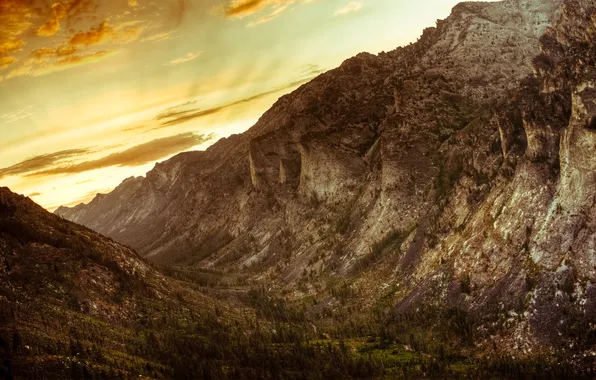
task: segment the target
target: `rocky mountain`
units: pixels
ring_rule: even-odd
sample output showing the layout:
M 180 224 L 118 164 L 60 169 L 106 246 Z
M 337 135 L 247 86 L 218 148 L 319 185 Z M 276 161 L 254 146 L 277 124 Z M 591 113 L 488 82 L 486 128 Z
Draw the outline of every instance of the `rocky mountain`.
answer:
M 508 0 L 490 3 L 465 2 L 455 7 L 450 17 L 427 29 L 416 43 L 380 55 L 360 54 L 280 99 L 249 131 L 217 142 L 205 152 L 186 152 L 158 165 L 143 178 L 129 178 L 110 194 L 98 196 L 90 204 L 58 209 L 55 213 L 130 245 L 155 262 L 192 268 L 205 268 L 246 274 L 299 300 L 317 296 L 325 301 L 310 312 L 358 310 L 375 312 L 381 304 L 397 313 L 455 307 L 475 317 L 478 347 L 522 354 L 562 352 L 577 358 L 591 358 L 595 353 L 596 281 L 594 184 L 595 77 L 596 3 L 592 0 Z M 346 280 L 352 296 L 340 303 L 335 283 Z
M 417 43 L 377 56 L 362 54 L 346 61 L 342 66 L 323 75 L 281 99 L 246 133 L 221 140 L 205 152 L 188 152 L 159 164 L 143 178 L 129 178 L 110 194 L 100 195 L 87 205 L 58 209 L 56 213 L 128 244 L 154 260 L 203 262 L 209 266 L 220 266 L 223 260 L 235 267 L 265 260 L 279 250 L 280 241 L 325 241 L 334 234 L 336 220 L 359 221 L 357 226 L 338 226 L 343 240 L 353 235 L 358 244 L 346 244 L 350 255 L 357 257 L 368 253 L 366 248 L 392 230 L 410 231 L 435 200 L 432 188 L 445 158 L 438 150 L 449 140 L 455 141 L 456 134 L 501 99 L 505 99 L 532 70 L 531 60 L 539 53 L 538 38 L 556 15 L 559 2 L 529 1 L 509 1 L 502 3 L 464 3 L 456 7 L 449 18 L 426 30 Z M 235 254 L 229 250 L 218 251 L 233 240 L 238 242 L 255 241 L 254 250 Z M 313 243 L 290 249 L 295 257 L 312 250 Z M 343 215 L 347 205 L 352 209 L 364 211 L 366 215 Z M 284 230 L 294 238 L 285 240 L 280 234 Z M 325 206 L 320 211 L 313 206 L 313 202 Z M 497 138 L 494 129 L 489 137 Z M 305 216 L 306 211 L 318 214 Z

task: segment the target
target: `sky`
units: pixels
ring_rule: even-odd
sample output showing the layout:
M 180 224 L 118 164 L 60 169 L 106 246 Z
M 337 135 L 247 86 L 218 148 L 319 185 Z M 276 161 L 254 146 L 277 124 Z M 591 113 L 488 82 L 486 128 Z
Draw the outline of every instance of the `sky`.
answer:
M 416 41 L 423 29 L 448 15 L 457 0 L 43 0 L 0 0 L 0 184 L 29 197 L 50 211 L 60 206 L 89 202 L 97 193 L 107 193 L 127 177 L 145 175 L 155 164 L 183 151 L 205 149 L 222 137 L 245 131 L 281 96 L 360 52 L 380 53 Z

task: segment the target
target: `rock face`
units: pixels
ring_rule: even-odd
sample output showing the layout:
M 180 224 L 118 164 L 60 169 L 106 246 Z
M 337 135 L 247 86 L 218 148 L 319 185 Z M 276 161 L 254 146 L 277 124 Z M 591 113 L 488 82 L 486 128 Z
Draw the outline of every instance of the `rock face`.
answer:
M 596 13 L 594 0 L 510 0 L 494 3 L 464 3 L 455 7 L 450 17 L 425 31 L 417 43 L 377 56 L 362 53 L 282 98 L 246 133 L 221 140 L 204 152 L 187 152 L 156 166 L 145 178 L 129 179 L 111 193 L 72 209 L 60 208 L 56 213 L 132 246 L 157 262 L 245 271 L 293 290 L 298 283 L 308 283 L 298 294 L 317 292 L 328 277 L 348 276 L 370 301 L 390 285 L 394 285 L 396 310 L 413 310 L 423 304 L 457 305 L 487 318 L 480 327 L 501 337 L 496 343 L 522 351 L 546 344 L 557 347 L 585 327 L 591 333 L 572 342 L 572 350 L 589 349 L 595 330 L 587 321 L 596 318 L 596 222 L 595 215 L 596 73 L 595 64 Z M 509 328 L 494 332 L 497 321 Z

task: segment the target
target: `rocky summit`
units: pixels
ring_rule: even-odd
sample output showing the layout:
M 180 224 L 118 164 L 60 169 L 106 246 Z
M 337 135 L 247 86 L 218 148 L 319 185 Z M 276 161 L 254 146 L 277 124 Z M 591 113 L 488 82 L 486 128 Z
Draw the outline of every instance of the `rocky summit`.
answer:
M 578 365 L 590 366 L 596 353 L 596 205 L 596 61 L 596 2 L 592 0 L 510 0 L 487 3 L 461 3 L 448 18 L 425 30 L 417 42 L 377 56 L 363 52 L 278 100 L 248 132 L 221 140 L 203 152 L 185 152 L 157 165 L 143 178 L 129 178 L 112 192 L 72 208 L 61 207 L 56 214 L 127 244 L 155 263 L 187 271 L 209 270 L 225 275 L 240 275 L 296 302 L 308 302 L 307 315 L 327 327 L 345 319 L 356 325 L 357 314 L 383 316 L 398 325 L 404 318 L 434 325 L 434 315 L 454 323 L 476 351 L 522 356 L 562 354 Z M 411 346 L 424 340 L 412 332 Z M 383 330 L 392 342 L 399 333 Z

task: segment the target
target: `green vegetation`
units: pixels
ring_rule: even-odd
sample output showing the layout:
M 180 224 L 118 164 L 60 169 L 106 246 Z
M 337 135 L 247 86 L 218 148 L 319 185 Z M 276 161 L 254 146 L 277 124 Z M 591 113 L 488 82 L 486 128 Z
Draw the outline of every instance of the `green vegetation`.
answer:
M 132 326 L 118 326 L 61 308 L 39 305 L 41 313 L 25 316 L 25 310 L 16 310 L 15 315 L 23 317 L 9 329 L 2 331 L 0 343 L 9 346 L 16 378 L 38 378 L 52 374 L 62 378 L 82 379 L 111 377 L 246 379 L 262 378 L 281 379 L 398 378 L 557 378 L 582 377 L 573 367 L 557 363 L 554 359 L 543 358 L 516 360 L 509 357 L 479 358 L 463 356 L 459 347 L 470 347 L 475 322 L 461 310 L 453 309 L 442 311 L 428 308 L 413 314 L 393 315 L 362 330 L 371 335 L 340 338 L 314 331 L 307 318 L 288 304 L 280 303 L 260 288 L 248 292 L 246 300 L 262 318 L 249 319 L 249 324 L 217 316 L 218 312 L 202 313 L 182 307 L 149 302 L 142 304 L 143 316 Z

